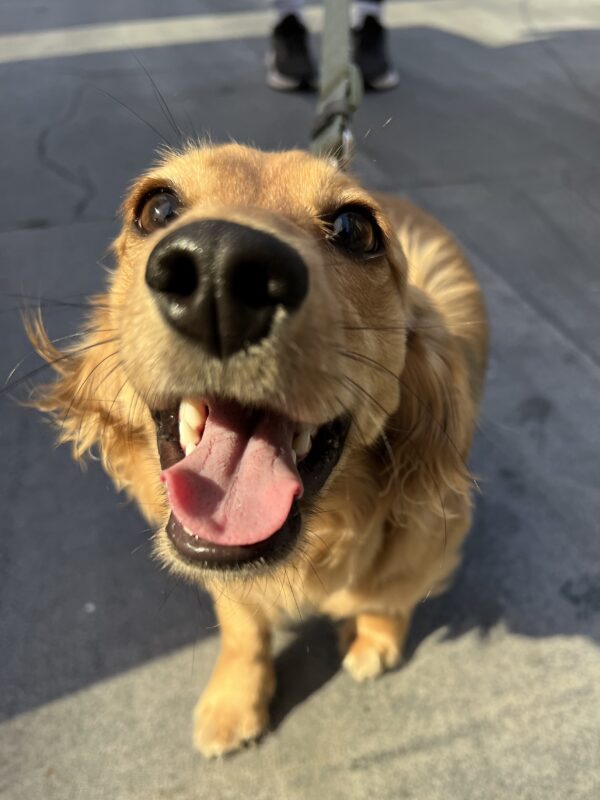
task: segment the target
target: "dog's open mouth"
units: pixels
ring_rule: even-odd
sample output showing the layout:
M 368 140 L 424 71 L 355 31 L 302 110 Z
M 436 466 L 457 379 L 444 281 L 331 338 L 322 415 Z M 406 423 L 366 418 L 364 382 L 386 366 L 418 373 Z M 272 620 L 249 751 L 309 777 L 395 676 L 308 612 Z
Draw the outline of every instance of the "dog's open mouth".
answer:
M 301 530 L 303 512 L 326 481 L 340 457 L 349 426 L 348 418 L 340 417 L 318 428 L 299 424 L 274 411 L 246 408 L 231 400 L 186 398 L 177 407 L 155 413 L 158 447 L 171 513 L 166 533 L 181 557 L 200 566 L 230 568 L 253 562 L 271 563 L 290 551 Z

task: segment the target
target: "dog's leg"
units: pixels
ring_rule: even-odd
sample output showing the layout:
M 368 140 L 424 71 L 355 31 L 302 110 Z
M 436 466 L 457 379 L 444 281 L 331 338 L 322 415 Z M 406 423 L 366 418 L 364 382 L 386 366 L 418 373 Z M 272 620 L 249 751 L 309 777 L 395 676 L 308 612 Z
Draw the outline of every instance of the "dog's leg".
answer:
M 275 688 L 274 670 L 270 648 L 271 633 L 270 624 L 259 608 L 221 597 L 215 603 L 221 634 L 221 651 L 209 683 L 194 712 L 194 745 L 205 757 L 217 757 L 240 748 L 244 743 L 258 737 L 268 725 L 268 707 Z
M 343 666 L 356 681 L 363 681 L 373 679 L 399 663 L 410 619 L 410 616 L 391 616 L 380 614 L 360 613 L 350 622 L 345 631 L 348 647 L 341 646 L 347 651 L 343 660 Z

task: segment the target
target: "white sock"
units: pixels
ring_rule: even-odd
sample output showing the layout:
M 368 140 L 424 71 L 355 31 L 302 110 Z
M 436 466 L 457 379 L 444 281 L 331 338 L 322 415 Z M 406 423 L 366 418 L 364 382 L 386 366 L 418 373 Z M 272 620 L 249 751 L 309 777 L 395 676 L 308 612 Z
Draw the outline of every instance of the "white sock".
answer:
M 274 5 L 279 21 L 289 15 L 293 15 L 302 21 L 303 14 L 304 0 L 275 0 Z
M 352 28 L 358 28 L 363 26 L 366 16 L 372 16 L 377 19 L 381 19 L 382 7 L 383 3 L 372 0 L 358 0 L 358 2 L 354 2 L 352 8 Z

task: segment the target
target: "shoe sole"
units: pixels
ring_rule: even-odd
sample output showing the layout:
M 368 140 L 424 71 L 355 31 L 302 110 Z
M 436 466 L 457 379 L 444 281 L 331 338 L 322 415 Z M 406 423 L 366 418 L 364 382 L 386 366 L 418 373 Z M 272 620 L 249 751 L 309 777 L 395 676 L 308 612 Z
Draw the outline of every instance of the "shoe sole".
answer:
M 293 78 L 282 73 L 274 66 L 274 54 L 268 53 L 265 59 L 266 73 L 266 82 L 269 88 L 278 91 L 288 91 L 313 90 L 314 86 L 312 82 Z
M 365 88 L 374 91 L 386 91 L 394 88 L 400 83 L 400 77 L 398 71 L 391 69 L 377 78 L 369 81 L 365 81 Z

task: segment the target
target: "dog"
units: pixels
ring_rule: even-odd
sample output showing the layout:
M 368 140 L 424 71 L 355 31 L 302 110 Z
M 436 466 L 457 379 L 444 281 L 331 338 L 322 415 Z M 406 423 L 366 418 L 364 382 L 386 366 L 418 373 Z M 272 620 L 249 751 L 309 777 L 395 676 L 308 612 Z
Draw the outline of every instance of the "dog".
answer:
M 318 612 L 340 623 L 344 667 L 358 682 L 373 678 L 398 665 L 413 609 L 426 597 L 445 588 L 459 562 L 461 545 L 471 523 L 473 482 L 466 465 L 481 398 L 487 355 L 486 313 L 479 285 L 457 244 L 440 224 L 405 200 L 369 192 L 330 160 L 298 151 L 266 153 L 236 144 L 191 146 L 164 154 L 157 166 L 135 182 L 122 208 L 122 229 L 113 246 L 116 263 L 105 293 L 91 299 L 88 323 L 78 345 L 61 352 L 50 341 L 39 316 L 26 323 L 32 343 L 56 371 L 56 381 L 38 389 L 33 403 L 57 421 L 60 442 L 70 442 L 76 460 L 95 447 L 108 474 L 138 505 L 155 530 L 155 554 L 173 573 L 205 587 L 213 597 L 221 634 L 220 656 L 194 716 L 194 744 L 207 758 L 227 754 L 264 733 L 275 685 L 270 636 L 280 619 Z

